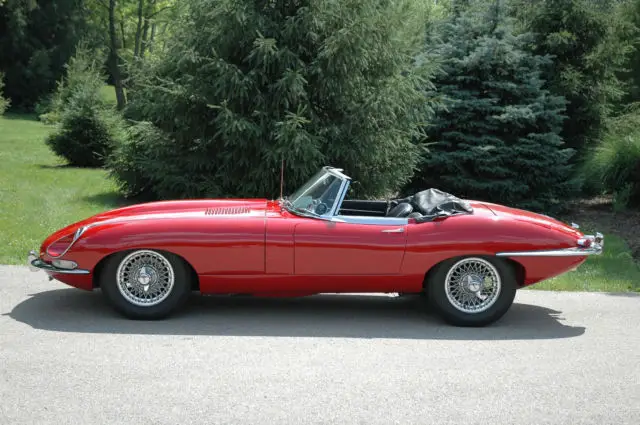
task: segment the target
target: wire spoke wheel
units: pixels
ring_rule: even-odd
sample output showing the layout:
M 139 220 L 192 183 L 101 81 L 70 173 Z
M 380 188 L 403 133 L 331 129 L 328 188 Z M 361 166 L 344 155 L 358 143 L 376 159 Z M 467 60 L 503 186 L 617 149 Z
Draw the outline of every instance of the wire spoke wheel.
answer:
M 169 296 L 174 286 L 175 280 L 174 270 L 169 260 L 158 252 L 147 250 L 140 250 L 130 254 L 121 261 L 116 273 L 116 281 L 118 290 L 127 301 L 137 306 L 148 307 L 160 304 Z
M 502 284 L 500 276 L 495 266 L 488 261 L 481 258 L 474 257 L 460 260 L 449 269 L 444 282 L 446 296 L 451 305 L 458 310 L 465 313 L 472 314 L 483 312 L 490 308 L 498 299 L 500 294 Z

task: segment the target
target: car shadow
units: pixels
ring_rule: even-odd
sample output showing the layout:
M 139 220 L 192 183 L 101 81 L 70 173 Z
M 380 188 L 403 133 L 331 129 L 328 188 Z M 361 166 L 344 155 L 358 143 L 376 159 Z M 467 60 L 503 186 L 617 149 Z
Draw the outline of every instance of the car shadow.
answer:
M 15 307 L 7 316 L 37 329 L 63 332 L 168 335 L 252 336 L 291 337 L 373 338 L 456 340 L 514 340 L 567 338 L 582 335 L 586 328 L 563 325 L 560 311 L 532 305 L 516 303 L 500 321 L 483 328 L 460 328 L 447 325 L 436 315 L 428 311 L 423 300 L 417 297 L 389 297 L 373 295 L 319 295 L 297 298 L 262 298 L 194 295 L 182 311 L 165 320 L 157 321 L 136 321 L 123 318 L 111 309 L 99 292 L 85 292 L 72 289 L 59 289 L 35 294 Z

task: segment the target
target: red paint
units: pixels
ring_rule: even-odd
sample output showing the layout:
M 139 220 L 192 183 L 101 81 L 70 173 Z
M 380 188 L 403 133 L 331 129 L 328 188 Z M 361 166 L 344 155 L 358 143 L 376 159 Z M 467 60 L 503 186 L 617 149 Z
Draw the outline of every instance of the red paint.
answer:
M 75 261 L 80 268 L 92 271 L 89 275 L 52 274 L 55 278 L 72 286 L 89 290 L 93 288 L 93 270 L 106 256 L 120 251 L 145 248 L 170 251 L 186 259 L 198 274 L 201 293 L 247 293 L 284 296 L 329 292 L 417 292 L 421 290 L 426 272 L 435 265 L 448 258 L 467 255 L 493 255 L 498 252 L 566 248 L 575 246 L 582 233 L 551 218 L 494 204 L 473 202 L 474 213 L 419 224 L 412 220 L 405 226 L 367 225 L 333 222 L 293 215 L 280 207 L 278 202 L 261 199 L 223 199 L 156 202 L 131 206 L 103 213 L 66 227 L 48 237 L 41 246 L 40 253 L 44 260 L 50 262 L 46 249 L 53 242 L 76 231 L 81 226 L 91 225 L 62 258 Z M 529 285 L 565 272 L 584 262 L 587 257 L 513 257 L 525 268 L 524 285 Z M 401 233 L 382 232 L 404 227 Z M 225 214 L 223 208 L 232 208 L 231 214 Z

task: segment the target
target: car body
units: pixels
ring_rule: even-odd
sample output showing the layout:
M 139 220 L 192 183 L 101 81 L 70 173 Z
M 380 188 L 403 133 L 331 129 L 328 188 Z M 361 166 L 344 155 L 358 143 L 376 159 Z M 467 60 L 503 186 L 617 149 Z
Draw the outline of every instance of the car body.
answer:
M 377 201 L 345 199 L 351 180 L 340 168 L 324 167 L 292 195 L 283 199 L 207 199 L 149 202 L 111 210 L 64 227 L 45 239 L 38 252 L 29 252 L 28 262 L 32 270 L 43 270 L 52 278 L 85 291 L 108 287 L 118 310 L 132 318 L 158 318 L 167 316 L 184 302 L 184 295 L 172 305 L 160 310 L 163 300 L 145 301 L 162 271 L 165 287 L 196 290 L 204 294 L 251 294 L 259 296 L 298 296 L 322 293 L 386 292 L 391 293 L 428 293 L 434 274 L 448 279 L 450 290 L 434 294 L 436 299 L 452 299 L 459 288 L 477 296 L 470 301 L 466 292 L 458 297 L 472 303 L 482 299 L 483 293 L 474 290 L 497 273 L 510 307 L 515 290 L 575 269 L 591 255 L 602 253 L 603 235 L 584 235 L 578 229 L 546 216 L 493 203 L 461 200 L 444 192 L 429 192 L 429 196 L 441 196 L 430 211 L 415 212 L 416 203 L 407 199 Z M 473 309 L 455 308 L 453 319 L 441 311 L 449 322 L 462 325 L 484 325 L 497 320 L 505 311 L 479 319 Z M 466 262 L 454 285 L 441 269 L 444 264 L 450 273 L 453 262 L 467 259 L 476 261 L 475 265 Z M 125 256 L 137 252 L 138 256 L 123 263 Z M 414 212 L 396 211 L 401 207 L 410 208 Z M 118 302 L 118 297 L 130 302 Z

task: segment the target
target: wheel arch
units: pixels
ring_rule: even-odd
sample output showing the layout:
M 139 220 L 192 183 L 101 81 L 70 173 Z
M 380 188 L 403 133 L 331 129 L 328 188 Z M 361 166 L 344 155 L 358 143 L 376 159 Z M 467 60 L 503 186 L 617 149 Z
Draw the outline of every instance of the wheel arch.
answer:
M 200 284 L 198 275 L 193 266 L 182 256 L 174 252 L 165 249 L 145 248 L 138 248 L 134 249 L 131 249 L 116 251 L 106 255 L 101 259 L 99 261 L 93 269 L 92 280 L 93 289 L 96 289 L 100 287 L 100 276 L 105 265 L 109 259 L 116 255 L 125 254 L 144 249 L 148 249 L 162 253 L 168 253 L 175 256 L 185 263 L 190 272 L 192 286 L 192 290 L 199 291 L 200 289 Z
M 452 259 L 460 259 L 468 257 L 476 257 L 497 259 L 503 261 L 511 267 L 514 271 L 516 276 L 518 288 L 523 287 L 525 282 L 526 270 L 522 264 L 508 257 L 498 257 L 493 255 L 481 254 L 464 254 L 466 255 L 455 256 L 446 258 L 433 265 L 425 272 L 423 282 L 423 290 L 425 290 L 428 284 L 430 275 L 434 273 L 441 264 Z

